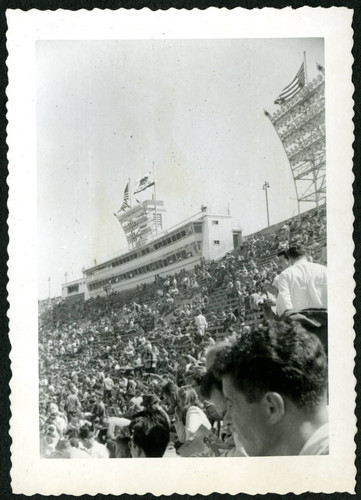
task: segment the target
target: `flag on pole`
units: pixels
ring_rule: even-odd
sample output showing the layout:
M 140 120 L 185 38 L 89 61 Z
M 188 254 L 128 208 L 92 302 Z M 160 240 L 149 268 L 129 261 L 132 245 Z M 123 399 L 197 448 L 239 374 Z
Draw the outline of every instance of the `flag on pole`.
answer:
M 136 181 L 136 184 L 134 190 L 134 194 L 136 194 L 142 191 L 155 184 L 151 171 L 149 173 Z
M 317 63 L 316 62 L 317 70 L 321 72 L 323 73 L 321 74 L 325 74 L 325 70 L 323 66 L 321 64 Z
M 129 180 L 126 186 L 124 191 L 123 202 L 122 207 L 121 205 L 120 210 L 124 210 L 123 211 L 130 207 L 129 200 L 130 200 L 129 189 Z
M 295 77 L 290 84 L 283 89 L 281 93 L 278 97 L 274 102 L 276 104 L 281 105 L 294 97 L 305 85 L 305 72 L 304 63 L 302 63 L 300 68 L 298 72 Z

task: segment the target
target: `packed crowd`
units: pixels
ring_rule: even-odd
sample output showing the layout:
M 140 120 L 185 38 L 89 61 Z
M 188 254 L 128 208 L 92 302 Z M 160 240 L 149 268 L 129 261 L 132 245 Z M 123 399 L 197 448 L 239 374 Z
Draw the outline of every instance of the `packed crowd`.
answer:
M 125 296 L 114 293 L 79 303 L 54 302 L 39 312 L 40 428 L 41 456 L 49 458 L 123 458 L 143 456 L 241 456 L 265 454 L 310 454 L 312 442 L 320 454 L 326 452 L 327 372 L 327 289 L 326 267 L 311 261 L 326 263 L 323 242 L 326 222 L 324 210 L 317 214 L 312 212 L 282 224 L 277 230 L 247 238 L 238 250 L 218 261 L 202 262 L 190 272 L 183 271 L 174 276 L 156 277 L 153 284 L 140 286 Z M 261 441 L 252 428 L 252 420 L 245 424 L 239 414 L 242 396 L 251 407 L 265 394 L 273 396 L 266 401 L 280 412 L 275 432 L 290 425 L 279 397 L 291 402 L 298 417 L 307 416 L 308 428 L 320 433 L 320 439 L 314 439 L 313 432 L 305 439 L 290 438 L 289 447 L 283 442 L 273 449 L 266 449 L 267 439 L 264 435 L 264 449 L 254 449 L 255 443 Z M 302 280 L 310 286 L 305 296 Z M 217 332 L 221 332 L 222 342 L 218 342 Z

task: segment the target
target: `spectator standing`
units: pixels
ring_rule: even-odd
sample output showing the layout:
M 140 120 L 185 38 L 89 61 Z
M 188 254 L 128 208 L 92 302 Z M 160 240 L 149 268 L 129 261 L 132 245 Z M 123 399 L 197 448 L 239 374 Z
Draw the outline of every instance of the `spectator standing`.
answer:
M 277 314 L 284 319 L 299 320 L 306 327 L 319 336 L 327 352 L 328 341 L 327 340 L 327 268 L 322 265 L 308 261 L 306 249 L 300 245 L 296 245 L 289 248 L 288 253 L 291 265 L 280 274 L 278 283 L 279 291 L 276 304 Z
M 66 411 L 68 420 L 72 417 L 77 415 L 81 410 L 81 404 L 77 396 L 77 389 L 73 386 L 71 390 L 71 393 L 67 396 L 66 400 L 65 407 L 64 407 Z
M 202 339 L 208 326 L 207 320 L 200 310 L 197 311 L 197 315 L 195 318 L 195 323 L 197 330 L 197 335 Z
M 280 274 L 278 283 L 279 293 L 277 300 L 277 311 L 280 317 L 285 311 L 292 310 L 298 311 L 309 308 L 316 308 L 318 309 L 327 308 L 327 268 L 319 264 L 308 262 L 306 249 L 301 246 L 294 246 L 289 249 L 288 253 L 291 264 L 291 266 Z
M 227 300 L 230 301 L 233 299 L 234 295 L 234 285 L 232 281 L 229 281 L 226 287 L 226 290 Z
M 103 399 L 105 404 L 107 404 L 112 398 L 112 392 L 114 388 L 114 382 L 108 373 L 108 375 L 104 378 L 103 385 Z

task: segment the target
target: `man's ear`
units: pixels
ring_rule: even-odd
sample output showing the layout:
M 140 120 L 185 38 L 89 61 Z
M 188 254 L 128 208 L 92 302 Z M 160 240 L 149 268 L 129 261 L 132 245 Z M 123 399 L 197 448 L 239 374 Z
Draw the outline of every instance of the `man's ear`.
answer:
M 285 406 L 283 398 L 279 393 L 273 392 L 267 392 L 263 397 L 261 401 L 261 405 L 263 412 L 264 417 L 265 417 L 269 424 L 273 425 L 279 422 L 283 418 L 285 411 Z

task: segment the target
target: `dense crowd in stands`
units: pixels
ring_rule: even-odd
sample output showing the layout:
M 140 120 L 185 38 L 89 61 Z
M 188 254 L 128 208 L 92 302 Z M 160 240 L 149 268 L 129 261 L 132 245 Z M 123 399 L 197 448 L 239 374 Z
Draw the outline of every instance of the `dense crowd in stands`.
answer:
M 279 343 L 284 350 L 297 349 L 296 345 L 283 346 L 281 336 L 300 336 L 300 343 L 309 342 L 306 331 L 294 326 L 294 319 L 310 331 L 322 326 L 327 312 L 320 316 L 325 300 L 320 293 L 320 305 L 316 304 L 317 316 L 310 316 L 304 312 L 309 306 L 299 308 L 287 305 L 287 297 L 280 297 L 278 287 L 288 285 L 280 272 L 287 269 L 291 262 L 306 259 L 297 249 L 307 249 L 307 266 L 313 261 L 326 265 L 326 229 L 325 208 L 318 213 L 312 211 L 245 239 L 239 248 L 217 261 L 208 262 L 202 261 L 192 270 L 169 276 L 155 276 L 154 282 L 122 294 L 110 291 L 107 295 L 80 302 L 46 301 L 39 306 L 40 439 L 42 456 L 49 458 L 123 458 L 143 456 L 245 456 L 254 453 L 245 445 L 248 437 L 237 431 L 236 416 L 226 423 L 225 382 L 222 378 L 230 372 L 226 362 L 232 348 L 239 353 L 247 343 L 273 338 L 273 345 Z M 327 364 L 325 339 L 320 335 L 321 341 L 311 347 L 323 371 L 314 376 L 319 391 L 312 389 L 319 404 L 327 375 Z M 300 358 L 312 375 L 312 362 L 301 353 L 296 354 Z M 288 321 L 288 328 L 279 327 L 279 319 Z M 285 396 L 297 401 L 297 396 L 291 392 Z M 272 375 L 265 370 L 264 377 L 272 380 Z M 264 357 L 274 357 L 273 353 L 263 352 Z M 323 275 L 324 266 L 315 270 Z M 256 347 L 250 344 L 247 355 Z

